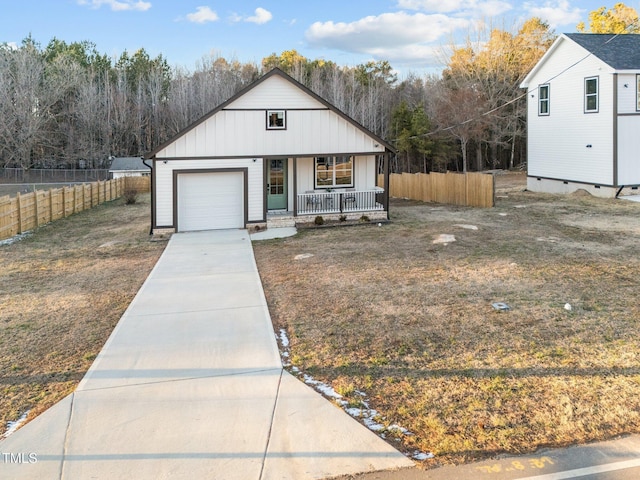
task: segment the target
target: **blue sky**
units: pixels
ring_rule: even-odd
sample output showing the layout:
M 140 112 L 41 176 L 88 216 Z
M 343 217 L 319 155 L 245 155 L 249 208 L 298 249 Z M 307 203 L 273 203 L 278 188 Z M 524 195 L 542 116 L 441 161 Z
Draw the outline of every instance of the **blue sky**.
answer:
M 190 0 L 0 0 L 0 43 L 17 43 L 29 35 L 44 46 L 54 37 L 69 42 L 87 40 L 94 42 L 100 52 L 116 57 L 126 50 L 131 53 L 142 47 L 152 56 L 163 54 L 171 65 L 193 70 L 200 59 L 213 53 L 228 59 L 259 63 L 264 56 L 292 49 L 311 59 L 321 58 L 351 66 L 371 60 L 387 60 L 401 73 L 431 71 L 441 68 L 443 48 L 464 37 L 482 19 L 504 29 L 511 29 L 524 19 L 537 16 L 548 22 L 557 33 L 574 32 L 578 21 L 586 21 L 589 12 L 601 6 L 611 8 L 616 1 L 590 0 L 265 0 L 256 1 Z M 640 11 L 640 0 L 624 2 Z

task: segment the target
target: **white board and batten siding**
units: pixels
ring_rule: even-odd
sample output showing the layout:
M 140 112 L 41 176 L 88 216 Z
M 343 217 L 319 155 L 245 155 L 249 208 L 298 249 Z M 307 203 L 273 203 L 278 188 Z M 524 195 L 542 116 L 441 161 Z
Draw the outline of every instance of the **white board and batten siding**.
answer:
M 288 110 L 286 114 L 287 130 L 266 130 L 265 110 L 251 111 L 223 110 L 193 129 L 158 153 L 155 158 L 229 157 L 258 155 L 262 156 L 273 155 L 297 156 L 311 153 L 318 154 L 334 154 L 340 152 L 384 152 L 384 148 L 375 142 L 372 138 L 338 115 L 328 110 Z
M 592 55 L 569 70 L 567 68 L 586 55 L 586 51 L 572 41 L 563 40 L 529 81 L 527 94 L 528 102 L 528 175 L 532 177 L 540 177 L 588 183 L 612 185 L 614 181 L 613 160 L 613 111 L 614 71 L 603 62 Z M 584 86 L 585 78 L 597 76 L 599 80 L 599 111 L 595 113 L 584 113 Z M 538 85 L 550 85 L 549 102 L 550 115 L 538 116 Z

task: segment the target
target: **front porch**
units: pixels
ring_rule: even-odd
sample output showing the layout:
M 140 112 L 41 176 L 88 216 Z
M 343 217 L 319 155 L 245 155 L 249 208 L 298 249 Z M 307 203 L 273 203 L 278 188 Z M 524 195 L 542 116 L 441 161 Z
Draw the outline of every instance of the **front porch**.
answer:
M 385 172 L 388 168 L 388 154 L 381 155 L 367 154 L 344 155 L 320 157 L 307 156 L 283 158 L 267 158 L 264 162 L 264 178 L 266 185 L 264 201 L 264 217 L 267 228 L 288 227 L 316 221 L 316 216 L 327 222 L 372 220 L 379 221 L 388 219 L 388 190 L 385 184 L 389 178 L 386 174 L 378 177 L 377 173 L 382 167 Z
M 358 213 L 384 211 L 383 197 L 384 189 L 379 187 L 366 190 L 345 189 L 325 190 L 320 191 L 316 190 L 306 192 L 301 194 L 297 194 L 294 209 L 294 216 L 307 215 Z
M 291 227 L 301 223 L 313 223 L 317 216 L 322 216 L 324 220 L 357 220 L 364 216 L 372 220 L 382 220 L 388 218 L 384 206 L 384 189 L 380 187 L 364 190 L 342 189 L 315 191 L 309 191 L 295 196 L 293 210 L 268 210 L 267 215 L 267 228 Z

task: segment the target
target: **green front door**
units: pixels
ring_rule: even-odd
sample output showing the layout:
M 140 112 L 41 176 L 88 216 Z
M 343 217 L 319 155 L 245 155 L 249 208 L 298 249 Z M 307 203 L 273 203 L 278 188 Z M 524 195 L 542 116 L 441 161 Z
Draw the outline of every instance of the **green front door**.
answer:
M 267 194 L 267 206 L 268 210 L 287 210 L 287 159 L 269 159 L 267 167 L 267 179 L 268 183 Z

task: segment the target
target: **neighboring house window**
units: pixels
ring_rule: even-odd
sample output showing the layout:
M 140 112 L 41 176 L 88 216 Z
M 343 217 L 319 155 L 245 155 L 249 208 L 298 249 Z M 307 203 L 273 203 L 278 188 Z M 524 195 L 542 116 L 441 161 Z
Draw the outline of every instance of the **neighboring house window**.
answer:
M 585 78 L 585 113 L 594 112 L 598 112 L 599 107 L 598 92 L 598 77 Z
M 267 129 L 271 130 L 286 129 L 286 115 L 284 110 L 267 110 Z
M 347 156 L 338 156 L 334 157 L 315 157 L 315 184 L 316 188 L 321 188 L 342 187 L 353 186 L 353 157 Z
M 636 93 L 637 99 L 637 103 L 636 110 L 639 111 L 640 111 L 640 75 L 636 75 L 637 84 Z
M 539 85 L 539 107 L 538 114 L 542 116 L 546 116 L 550 114 L 550 85 Z

